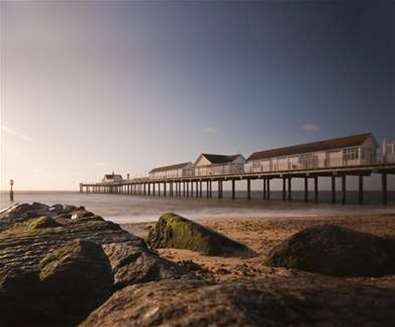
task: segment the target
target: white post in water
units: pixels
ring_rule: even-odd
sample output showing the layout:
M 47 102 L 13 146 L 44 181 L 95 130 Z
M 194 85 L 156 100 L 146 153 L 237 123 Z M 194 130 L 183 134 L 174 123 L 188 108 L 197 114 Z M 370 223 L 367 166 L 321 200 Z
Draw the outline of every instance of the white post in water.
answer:
M 14 201 L 13 190 L 14 180 L 11 179 L 10 182 L 10 201 L 12 202 Z

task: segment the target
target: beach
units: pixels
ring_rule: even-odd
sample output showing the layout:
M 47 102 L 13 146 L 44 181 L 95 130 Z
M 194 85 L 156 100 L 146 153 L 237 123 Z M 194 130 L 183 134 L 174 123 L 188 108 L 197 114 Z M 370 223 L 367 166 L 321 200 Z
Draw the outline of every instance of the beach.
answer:
M 395 213 L 375 215 L 362 215 L 364 214 L 342 216 L 288 217 L 223 218 L 215 218 L 197 219 L 196 221 L 201 224 L 223 234 L 248 246 L 258 254 L 254 257 L 247 258 L 209 256 L 188 250 L 176 249 L 156 249 L 160 255 L 174 262 L 192 261 L 206 270 L 206 276 L 217 281 L 223 281 L 243 277 L 257 277 L 265 275 L 289 274 L 289 271 L 267 267 L 263 264 L 270 250 L 292 235 L 306 228 L 323 224 L 334 224 L 383 237 L 395 237 Z M 153 222 L 122 225 L 125 229 L 138 236 L 146 238 Z M 373 283 L 390 283 L 395 288 L 395 278 L 391 276 L 379 278 L 353 278 L 359 281 Z

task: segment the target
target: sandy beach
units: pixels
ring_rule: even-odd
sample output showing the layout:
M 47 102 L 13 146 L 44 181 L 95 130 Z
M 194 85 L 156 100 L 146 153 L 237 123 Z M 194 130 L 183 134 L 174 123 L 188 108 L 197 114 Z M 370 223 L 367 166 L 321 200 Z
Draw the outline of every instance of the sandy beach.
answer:
M 219 281 L 229 280 L 243 276 L 247 277 L 260 276 L 268 274 L 292 274 L 292 272 L 285 269 L 265 267 L 262 263 L 272 248 L 288 237 L 308 227 L 327 223 L 340 225 L 354 230 L 371 233 L 377 235 L 387 237 L 395 237 L 395 214 L 368 215 L 312 217 L 274 218 L 263 217 L 241 218 L 215 218 L 197 219 L 196 221 L 248 246 L 255 251 L 257 255 L 251 258 L 244 258 L 209 256 L 203 255 L 193 251 L 177 249 L 157 249 L 160 255 L 174 262 L 191 261 L 201 266 L 206 277 Z M 150 228 L 155 224 L 151 222 L 123 225 L 124 228 L 141 237 L 146 238 Z M 395 278 L 389 277 L 381 278 L 358 278 L 362 281 L 377 284 L 395 285 Z

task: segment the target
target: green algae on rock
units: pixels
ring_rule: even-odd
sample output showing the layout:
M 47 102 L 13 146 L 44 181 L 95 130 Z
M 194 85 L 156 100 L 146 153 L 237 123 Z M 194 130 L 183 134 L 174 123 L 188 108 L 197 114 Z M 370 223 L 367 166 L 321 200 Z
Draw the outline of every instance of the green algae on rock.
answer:
M 43 217 L 39 217 L 31 221 L 28 226 L 30 230 L 31 229 L 35 230 L 37 229 L 48 228 L 61 227 L 62 225 L 57 222 L 52 218 L 47 216 L 41 216 Z
M 154 228 L 150 232 L 148 238 L 149 245 L 154 248 L 173 248 L 186 249 L 203 253 L 207 255 L 241 256 L 251 256 L 255 253 L 243 244 L 230 239 L 223 235 L 213 230 L 173 213 L 166 213 L 160 217 Z
M 269 266 L 278 267 L 294 268 L 301 270 L 335 276 L 369 276 L 376 277 L 395 273 L 395 241 L 391 239 L 386 239 L 370 234 L 356 231 L 335 225 L 326 224 L 307 228 L 293 235 L 271 250 L 265 264 Z

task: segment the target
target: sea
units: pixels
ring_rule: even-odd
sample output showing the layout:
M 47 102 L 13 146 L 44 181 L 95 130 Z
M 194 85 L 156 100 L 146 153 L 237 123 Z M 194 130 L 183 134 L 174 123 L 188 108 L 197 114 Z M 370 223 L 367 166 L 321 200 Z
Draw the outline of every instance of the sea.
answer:
M 161 215 L 167 212 L 174 212 L 191 219 L 210 218 L 241 218 L 278 217 L 304 217 L 385 214 L 395 214 L 395 191 L 388 192 L 388 206 L 381 205 L 381 192 L 365 191 L 365 204 L 358 205 L 358 192 L 348 192 L 346 205 L 331 203 L 331 192 L 320 191 L 318 204 L 312 201 L 304 203 L 304 192 L 293 191 L 293 201 L 282 201 L 282 191 L 271 191 L 271 200 L 262 200 L 262 192 L 252 192 L 252 199 L 247 201 L 245 192 L 237 192 L 235 201 L 231 199 L 231 193 L 224 190 L 224 199 L 218 199 L 217 194 L 213 191 L 213 198 L 179 198 L 138 196 L 109 194 L 91 194 L 68 191 L 15 191 L 14 196 L 14 203 L 10 203 L 9 192 L 0 192 L 0 209 L 6 208 L 16 203 L 26 203 L 39 202 L 51 205 L 59 203 L 82 206 L 106 219 L 122 224 L 156 221 Z M 337 193 L 337 201 L 341 200 L 341 194 Z M 308 198 L 313 199 L 312 192 Z

